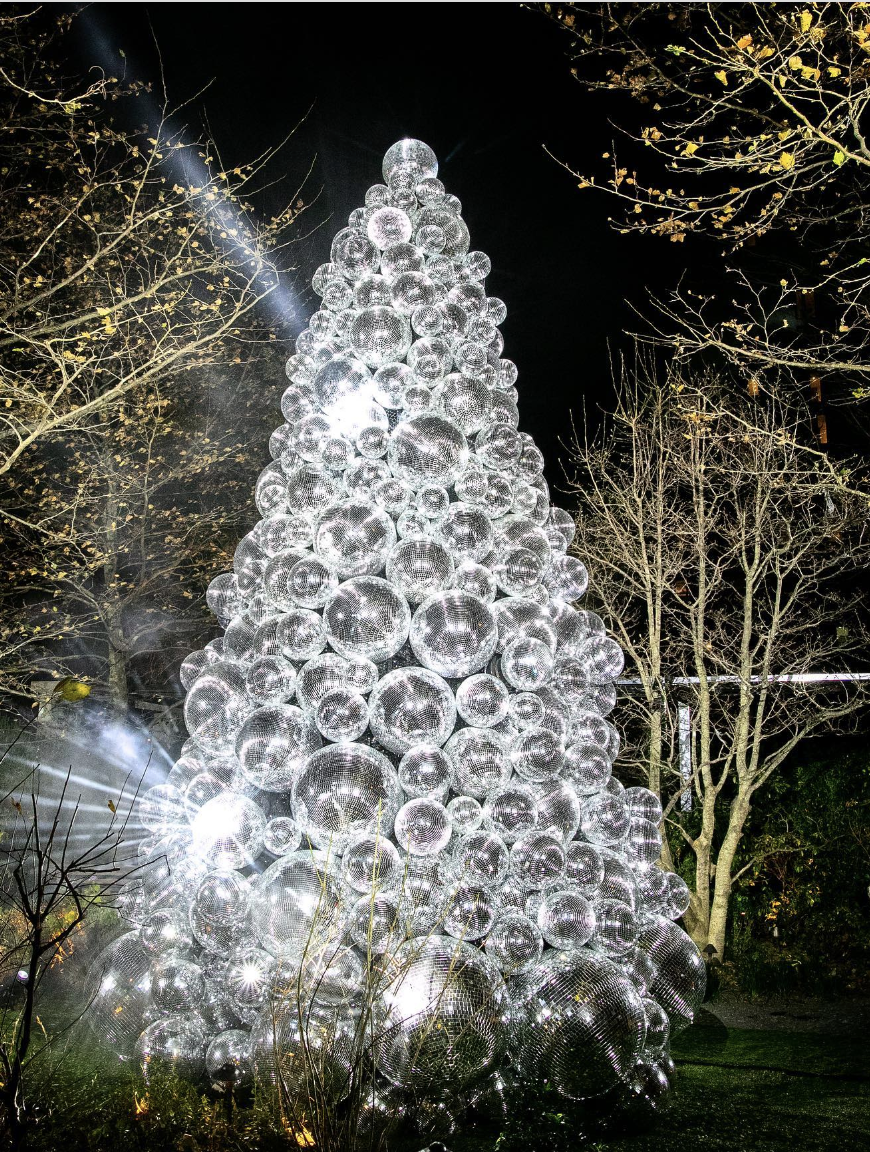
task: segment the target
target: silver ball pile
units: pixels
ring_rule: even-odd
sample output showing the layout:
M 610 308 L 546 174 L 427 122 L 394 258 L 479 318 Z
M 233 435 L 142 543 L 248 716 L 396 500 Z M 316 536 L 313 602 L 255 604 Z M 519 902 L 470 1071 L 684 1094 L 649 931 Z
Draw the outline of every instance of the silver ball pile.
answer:
M 206 596 L 225 633 L 182 664 L 189 739 L 165 782 L 142 796 L 144 882 L 126 909 L 133 929 L 109 947 L 95 968 L 90 1022 L 121 1057 L 172 1061 L 184 1075 L 238 1080 L 283 1061 L 287 1082 L 303 1087 L 297 990 L 310 988 L 308 1048 L 322 1052 L 320 1074 L 339 1087 L 347 1075 L 358 1016 L 375 972 L 373 1047 L 383 1106 L 404 1096 L 454 1110 L 501 1084 L 504 1070 L 581 1101 L 627 1083 L 669 1082 L 668 1035 L 689 1023 L 704 993 L 704 968 L 695 945 L 673 921 L 687 909 L 687 886 L 659 868 L 661 806 L 651 791 L 622 785 L 611 773 L 620 738 L 609 721 L 624 656 L 596 614 L 573 607 L 588 585 L 583 562 L 567 553 L 575 533 L 571 514 L 551 505 L 540 451 L 519 427 L 515 364 L 502 356 L 505 305 L 483 287 L 491 261 L 470 247 L 459 201 L 444 190 L 433 151 L 418 140 L 402 140 L 384 158 L 384 183 L 371 187 L 312 280 L 322 304 L 296 342 L 268 464 L 255 486 L 260 520 L 236 548 L 234 571 L 214 578 Z

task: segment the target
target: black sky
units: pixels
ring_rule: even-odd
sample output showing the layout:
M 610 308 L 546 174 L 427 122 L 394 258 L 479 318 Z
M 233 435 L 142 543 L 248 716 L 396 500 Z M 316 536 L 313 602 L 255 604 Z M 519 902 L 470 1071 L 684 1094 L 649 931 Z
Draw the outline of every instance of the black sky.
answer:
M 608 345 L 617 348 L 632 317 L 623 299 L 642 302 L 646 290 L 674 282 L 684 255 L 655 241 L 620 236 L 607 226 L 608 199 L 577 189 L 576 182 L 545 153 L 544 146 L 576 167 L 587 166 L 610 146 L 614 134 L 607 121 L 617 110 L 606 98 L 588 94 L 570 77 L 566 35 L 540 15 L 513 4 L 340 4 L 128 4 L 98 3 L 83 10 L 75 36 L 81 64 L 97 63 L 159 85 L 158 44 L 170 101 L 178 104 L 212 81 L 198 105 L 184 114 L 193 129 L 206 114 L 224 163 L 239 163 L 280 140 L 311 106 L 310 113 L 283 153 L 279 172 L 289 193 L 313 161 L 306 198 L 320 192 L 306 223 L 324 222 L 309 242 L 296 250 L 300 315 L 285 318 L 288 335 L 296 334 L 315 305 L 307 286 L 315 266 L 328 258 L 331 239 L 371 184 L 381 181 L 380 163 L 387 146 L 406 135 L 421 138 L 435 148 L 447 189 L 460 197 L 474 246 L 493 259 L 487 291 L 506 300 L 505 353 L 519 364 L 521 428 L 532 433 L 547 457 L 549 480 L 557 485 L 572 412 L 607 401 L 610 374 Z M 274 381 L 276 411 L 282 381 Z

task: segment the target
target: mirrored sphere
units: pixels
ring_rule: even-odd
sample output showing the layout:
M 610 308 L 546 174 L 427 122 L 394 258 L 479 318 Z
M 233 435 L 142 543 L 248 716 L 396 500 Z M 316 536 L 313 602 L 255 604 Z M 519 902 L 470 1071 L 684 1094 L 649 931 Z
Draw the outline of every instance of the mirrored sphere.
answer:
M 252 928 L 260 944 L 270 953 L 288 963 L 301 956 L 305 948 L 314 951 L 334 940 L 340 923 L 341 903 L 341 887 L 327 854 L 303 849 L 288 854 L 277 860 L 263 872 L 254 891 L 251 908 Z
M 483 809 L 483 818 L 487 827 L 492 829 L 507 843 L 512 843 L 517 839 L 536 828 L 538 816 L 538 804 L 534 793 L 530 785 L 515 779 L 502 786 L 495 788 L 487 794 Z
M 295 775 L 313 751 L 320 747 L 322 740 L 315 727 L 299 707 L 284 704 L 262 708 L 252 713 L 241 729 L 235 743 L 235 750 L 243 776 L 258 787 L 268 791 L 284 791 L 290 788 Z
M 205 803 L 192 821 L 193 851 L 212 867 L 220 869 L 234 869 L 250 865 L 262 851 L 266 819 L 263 811 L 254 801 L 238 793 L 226 791 Z
M 596 919 L 592 904 L 578 891 L 563 887 L 547 894 L 540 904 L 537 913 L 537 923 L 545 941 L 553 947 L 568 951 L 580 948 L 591 939 L 596 927 Z
M 291 817 L 285 816 L 276 816 L 267 821 L 264 833 L 264 847 L 271 855 L 280 856 L 295 851 L 300 847 L 302 836 L 298 827 Z
M 503 738 L 491 729 L 466 727 L 455 732 L 446 743 L 445 750 L 452 763 L 456 782 L 456 788 L 466 795 L 481 799 L 494 788 L 505 782 L 510 776 L 511 766 Z
M 407 318 L 391 307 L 369 307 L 359 311 L 353 321 L 350 332 L 350 341 L 354 352 L 368 367 L 377 368 L 400 360 L 405 356 L 412 341 L 411 327 Z
M 530 970 L 536 966 L 541 956 L 543 947 L 543 938 L 536 924 L 523 914 L 516 912 L 501 915 L 494 923 L 486 939 L 485 945 L 486 953 L 506 976 L 519 975 Z
M 453 769 L 452 762 L 442 748 L 432 744 L 421 744 L 410 748 L 402 757 L 398 766 L 399 779 L 404 792 L 411 796 L 428 796 L 440 799 L 445 796 L 453 781 Z
M 453 730 L 456 714 L 454 697 L 448 685 L 440 676 L 426 668 L 408 667 L 393 670 L 384 675 L 372 691 L 370 699 L 370 726 L 375 737 L 389 751 L 402 754 L 418 744 L 443 745 Z
M 576 1100 L 599 1096 L 629 1074 L 642 1050 L 645 1032 L 645 1017 L 642 1000 L 626 977 L 608 960 L 583 950 L 567 954 L 557 951 L 547 955 L 527 977 L 523 1017 L 526 1024 L 515 1032 L 512 1047 L 518 1064 L 526 1076 L 548 1080 L 566 1098 Z M 560 1027 L 554 1030 L 550 1021 L 559 1019 Z
M 508 713 L 509 697 L 508 692 L 503 683 L 494 676 L 486 674 L 477 674 L 465 679 L 456 690 L 456 704 L 459 715 L 467 724 L 478 727 L 490 727 L 500 723 Z
M 343 854 L 342 867 L 345 880 L 356 892 L 369 893 L 377 889 L 387 889 L 395 887 L 401 883 L 402 873 L 401 857 L 394 844 L 387 837 L 374 833 L 365 833 L 350 840 Z
M 393 207 L 385 206 L 377 209 L 370 217 L 367 226 L 367 237 L 382 250 L 395 243 L 406 242 L 411 238 L 413 229 L 411 221 L 405 212 Z
M 378 1069 L 393 1083 L 407 1090 L 437 1096 L 470 1082 L 499 1063 L 508 1042 L 508 993 L 497 966 L 478 948 L 449 937 L 432 936 L 408 941 L 399 950 L 394 967 L 396 976 L 384 995 L 385 1012 L 376 1057 Z
M 327 740 L 335 742 L 351 742 L 359 739 L 368 727 L 368 704 L 361 694 L 350 688 L 337 688 L 328 692 L 320 699 L 315 712 L 315 723 L 322 736 Z
M 343 578 L 377 573 L 383 570 L 387 555 L 397 540 L 395 526 L 387 513 L 362 499 L 351 499 L 331 506 L 320 516 L 315 533 L 315 551 Z
M 206 1041 L 204 1021 L 193 1013 L 171 1015 L 149 1025 L 141 1034 L 136 1042 L 135 1053 L 146 1076 L 152 1067 L 163 1067 L 186 1079 L 195 1080 L 204 1068 Z
M 407 639 L 411 621 L 411 611 L 401 591 L 386 579 L 370 576 L 362 576 L 344 582 L 336 590 L 324 608 L 323 620 L 329 645 L 342 655 L 349 657 L 362 657 L 375 662 L 383 662 L 398 652 Z
M 222 1085 L 239 1085 L 248 1081 L 252 1074 L 252 1069 L 249 1032 L 242 1029 L 228 1029 L 212 1038 L 206 1051 L 205 1061 L 206 1071 L 212 1083 Z
M 391 434 L 388 450 L 388 460 L 394 475 L 415 487 L 427 482 L 450 485 L 464 468 L 468 455 L 467 439 L 457 426 L 444 417 L 436 414 L 425 414 L 400 422 Z
M 495 651 L 498 635 L 496 624 L 487 604 L 468 593 L 451 590 L 432 595 L 419 606 L 412 619 L 409 637 L 412 648 L 420 663 L 444 676 L 452 678 L 468 675 L 482 668 Z
M 294 818 L 305 836 L 317 847 L 335 854 L 342 852 L 351 836 L 374 829 L 386 836 L 390 832 L 394 815 L 399 806 L 401 791 L 396 773 L 388 759 L 373 748 L 362 744 L 329 744 L 312 755 L 294 780 L 292 792 Z
M 395 837 L 400 846 L 407 852 L 415 856 L 432 856 L 440 854 L 446 846 L 452 834 L 452 825 L 448 812 L 442 803 L 430 797 L 418 797 L 407 802 L 399 810 L 395 819 Z

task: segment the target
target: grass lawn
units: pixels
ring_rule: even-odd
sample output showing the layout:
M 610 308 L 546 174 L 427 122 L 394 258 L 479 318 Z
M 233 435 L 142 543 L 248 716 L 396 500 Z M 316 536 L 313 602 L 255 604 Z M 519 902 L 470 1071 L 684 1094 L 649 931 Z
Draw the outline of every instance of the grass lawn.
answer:
M 582 1142 L 576 1121 L 567 1113 L 549 1113 L 564 1106 L 544 1094 L 504 1120 L 485 1119 L 444 1139 L 451 1152 L 687 1152 L 870 1152 L 870 1064 L 867 1041 L 857 1027 L 848 1035 L 764 1029 L 727 1029 L 709 1010 L 703 1010 L 696 1025 L 677 1039 L 672 1052 L 677 1063 L 677 1085 L 658 1115 L 643 1113 L 637 1126 L 591 1144 Z M 60 1080 L 55 1088 L 51 1122 L 37 1127 L 31 1152 L 220 1152 L 253 1152 L 291 1148 L 264 1113 L 258 1120 L 248 1108 L 242 1109 L 226 1133 L 219 1131 L 222 1106 L 203 1103 L 195 1088 L 170 1081 L 162 1089 L 157 1079 L 149 1089 L 150 1107 L 144 1116 L 133 1117 L 134 1092 L 145 1095 L 138 1080 L 118 1075 L 114 1077 L 87 1075 L 66 1089 Z M 415 1152 L 429 1141 L 404 1145 L 405 1152 Z
M 870 1149 L 870 1060 L 867 1039 L 795 1032 L 730 1029 L 705 1023 L 712 1015 L 704 1012 L 701 1023 L 677 1038 L 673 1054 L 678 1066 L 678 1079 L 672 1101 L 649 1131 L 594 1146 L 612 1152 L 673 1152 L 677 1149 L 700 1148 L 707 1152 L 820 1152 Z

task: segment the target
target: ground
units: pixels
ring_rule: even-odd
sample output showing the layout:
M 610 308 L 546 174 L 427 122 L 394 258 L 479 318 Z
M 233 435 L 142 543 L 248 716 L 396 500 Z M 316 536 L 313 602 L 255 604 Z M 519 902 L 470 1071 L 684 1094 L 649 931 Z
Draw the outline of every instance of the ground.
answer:
M 673 1053 L 678 1067 L 677 1085 L 671 1103 L 648 1131 L 595 1146 L 608 1152 L 672 1152 L 676 1148 L 700 1147 L 706 1152 L 822 1152 L 870 1148 L 870 1058 L 867 1051 L 870 1032 L 870 1002 L 864 1000 L 828 1002 L 817 1000 L 749 1003 L 727 1000 L 704 1007 L 695 1025 L 676 1040 Z

